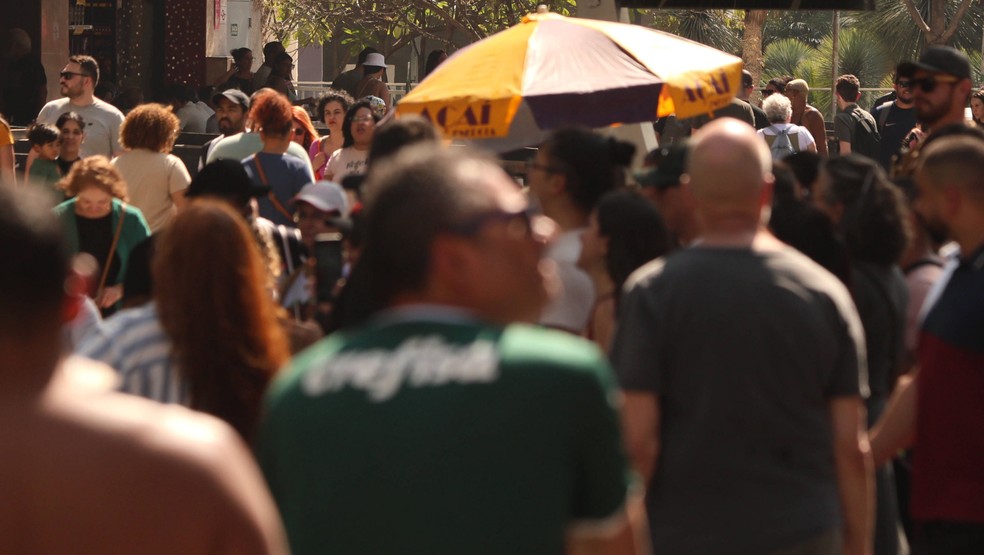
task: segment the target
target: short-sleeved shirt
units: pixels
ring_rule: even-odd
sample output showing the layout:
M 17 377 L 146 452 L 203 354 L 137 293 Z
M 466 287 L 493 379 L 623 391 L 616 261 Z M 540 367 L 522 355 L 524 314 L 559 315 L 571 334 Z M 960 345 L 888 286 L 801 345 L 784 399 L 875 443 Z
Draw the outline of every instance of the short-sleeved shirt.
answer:
M 877 125 L 870 113 L 862 109 L 856 104 L 850 104 L 842 111 L 838 111 L 834 120 L 834 129 L 836 140 L 852 144 L 852 153 L 858 149 L 855 146 L 857 121 L 852 114 L 856 112 L 863 118 L 869 121 L 872 129 L 877 129 Z
M 291 210 L 291 201 L 305 185 L 312 182 L 310 164 L 290 155 L 259 152 L 242 160 L 243 165 L 251 180 L 257 185 L 268 185 L 280 205 L 279 209 L 267 196 L 258 198 L 259 213 L 263 217 L 279 225 L 296 226 L 289 214 Z M 282 213 L 280 208 L 289 213 Z
M 369 150 L 360 150 L 352 146 L 336 150 L 330 157 L 324 171 L 324 175 L 331 175 L 331 182 L 340 183 L 345 176 L 352 175 L 361 175 L 366 173 L 369 159 Z
M 97 98 L 89 106 L 78 106 L 71 104 L 69 98 L 61 98 L 47 103 L 42 109 L 37 118 L 38 123 L 45 123 L 54 125 L 62 114 L 72 112 L 79 114 L 85 122 L 85 140 L 80 147 L 80 157 L 86 157 L 99 154 L 111 158 L 123 151 L 119 141 L 119 128 L 124 118 L 123 114 L 116 107 Z
M 755 118 L 751 105 L 747 102 L 737 98 L 733 98 L 730 103 L 715 111 L 711 115 L 703 114 L 692 118 L 691 123 L 693 128 L 698 129 L 702 127 L 712 120 L 717 118 L 728 117 L 734 118 L 743 121 L 751 126 L 755 127 Z
M 848 291 L 834 276 L 792 248 L 762 252 L 736 248 L 691 247 L 643 266 L 628 279 L 611 358 L 623 389 L 655 394 L 660 402 L 660 454 L 646 498 L 655 553 L 765 553 L 788 546 L 842 525 L 828 404 L 832 397 L 862 395 L 866 390 L 863 329 Z
M 913 452 L 912 496 L 912 518 L 921 521 L 940 520 L 984 524 L 984 389 L 984 247 L 960 260 L 939 297 L 926 315 L 919 339 L 918 358 L 920 369 L 918 379 L 916 446 Z
M 113 160 L 113 164 L 120 172 L 127 184 L 130 203 L 140 209 L 144 215 L 152 232 L 157 232 L 173 219 L 176 209 L 171 195 L 183 191 L 189 186 L 191 179 L 188 171 L 181 159 L 173 155 L 141 149 L 134 149 L 125 153 Z
M 902 109 L 893 102 L 889 102 L 876 107 L 871 114 L 877 124 L 880 136 L 878 161 L 886 170 L 890 167 L 892 156 L 898 152 L 904 139 L 917 123 L 915 107 L 907 109 Z M 885 118 L 884 124 L 880 124 L 883 116 Z M 887 111 L 886 115 L 881 114 Z
M 563 554 L 568 526 L 610 518 L 622 508 L 629 482 L 616 413 L 614 379 L 603 356 L 593 344 L 565 333 L 519 325 L 502 328 L 483 324 L 459 314 L 429 313 L 418 307 L 383 314 L 359 330 L 338 332 L 298 356 L 270 388 L 258 442 L 257 456 L 285 523 L 292 553 L 423 553 L 434 555 L 526 553 Z
M 207 153 L 207 164 L 219 159 L 230 159 L 239 161 L 262 150 L 264 142 L 258 133 L 240 133 L 225 137 L 221 137 Z M 306 162 L 309 168 L 310 166 L 308 155 L 302 145 L 292 142 L 288 145 L 287 154 Z M 310 178 L 313 183 L 314 175 L 311 171 Z

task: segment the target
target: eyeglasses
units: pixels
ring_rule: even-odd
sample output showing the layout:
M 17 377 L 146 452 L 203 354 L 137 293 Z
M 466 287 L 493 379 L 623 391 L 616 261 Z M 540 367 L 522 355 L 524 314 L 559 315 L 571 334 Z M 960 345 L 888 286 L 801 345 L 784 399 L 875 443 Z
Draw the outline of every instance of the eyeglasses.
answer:
M 962 80 L 960 78 L 953 76 L 929 76 L 911 80 L 911 86 L 920 88 L 925 93 L 932 93 L 938 84 L 943 83 L 953 84 Z
M 374 121 L 374 118 L 370 116 L 362 116 L 360 117 L 356 117 L 351 120 L 355 123 L 366 123 Z
M 296 128 L 294 128 L 293 131 L 294 135 L 302 135 L 305 133 L 305 129 L 300 127 Z
M 904 88 L 912 88 L 913 86 L 913 81 L 909 79 L 899 79 L 896 83 L 899 87 Z
M 479 213 L 463 221 L 448 227 L 447 232 L 464 237 L 474 237 L 486 226 L 493 223 L 502 222 L 506 224 L 510 235 L 521 236 L 529 236 L 534 230 L 534 219 L 538 215 L 532 208 L 528 207 L 522 210 L 513 212 L 502 210 L 492 210 Z
M 71 80 L 73 76 L 91 77 L 89 74 L 85 73 L 72 72 L 66 71 L 62 71 L 64 72 L 60 72 L 60 78 L 67 80 Z

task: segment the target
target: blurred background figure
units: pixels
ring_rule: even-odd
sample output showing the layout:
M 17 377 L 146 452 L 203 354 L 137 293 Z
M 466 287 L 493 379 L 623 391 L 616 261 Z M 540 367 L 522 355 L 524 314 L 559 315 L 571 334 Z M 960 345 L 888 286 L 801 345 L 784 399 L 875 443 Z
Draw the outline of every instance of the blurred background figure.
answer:
M 6 121 L 0 113 L 0 182 L 6 185 L 13 186 L 15 182 L 14 162 L 15 158 L 13 145 L 14 139 L 7 121 Z
M 269 293 L 267 274 L 256 242 L 241 216 L 224 202 L 203 199 L 189 205 L 160 237 L 152 264 L 154 279 L 153 303 L 121 312 L 80 347 L 79 353 L 111 365 L 120 374 L 122 391 L 169 403 L 177 403 L 217 416 L 232 425 L 247 442 L 253 439 L 263 392 L 272 376 L 289 357 L 288 340 L 279 324 L 274 303 Z
M 889 181 L 876 161 L 856 154 L 829 159 L 825 164 L 814 199 L 818 207 L 829 215 L 846 246 L 851 266 L 849 286 L 864 327 L 870 395 L 867 400 L 868 426 L 872 427 L 884 411 L 897 379 L 905 367 L 905 337 L 908 296 L 907 285 L 898 263 L 907 246 L 910 234 L 908 209 L 900 190 Z M 876 493 L 875 554 L 893 554 L 908 550 L 900 524 L 894 474 L 890 464 L 875 469 Z
M 184 192 L 191 180 L 189 172 L 181 159 L 171 153 L 179 132 L 180 122 L 170 107 L 152 103 L 136 107 L 126 116 L 120 130 L 120 143 L 127 150 L 112 162 L 127 183 L 130 202 L 143 213 L 153 233 L 165 227 L 185 204 Z
M 449 57 L 445 50 L 439 49 L 437 50 L 431 51 L 426 60 L 424 73 L 423 75 L 424 79 Z
M 588 226 L 589 216 L 602 195 L 625 184 L 624 170 L 631 161 L 635 147 L 628 143 L 605 137 L 585 129 L 573 128 L 553 132 L 538 150 L 528 169 L 529 189 L 545 215 L 555 221 L 559 226 L 560 234 L 547 250 L 546 258 L 554 262 L 563 289 L 562 293 L 548 304 L 540 320 L 541 324 L 579 334 L 586 328 L 595 299 L 595 292 L 590 277 L 576 266 L 580 253 L 580 235 Z
M 588 228 L 581 233 L 581 252 L 576 265 L 589 275 L 595 287 L 595 303 L 583 335 L 596 342 L 603 351 L 608 352 L 614 331 L 619 297 L 626 280 L 632 272 L 644 264 L 667 253 L 669 249 L 669 234 L 659 214 L 648 201 L 633 191 L 624 190 L 610 192 L 603 196 L 590 216 Z
M 19 28 L 8 29 L 4 37 L 0 37 L 0 50 L 5 56 L 6 60 L 0 60 L 0 67 L 4 67 L 3 78 L 0 82 L 0 113 L 4 114 L 12 125 L 25 126 L 32 123 L 47 99 L 47 80 L 44 68 L 39 58 L 32 50 L 32 42 L 27 32 Z
M 83 160 L 75 164 L 59 186 L 71 198 L 55 207 L 55 211 L 62 223 L 70 251 L 89 253 L 100 265 L 100 276 L 91 295 L 106 317 L 115 312 L 123 295 L 123 284 L 127 271 L 130 252 L 150 235 L 150 229 L 140 210 L 127 204 L 128 196 L 126 183 L 113 165 L 104 156 L 98 155 Z
M 252 51 L 248 48 L 243 47 L 232 50 L 231 54 L 233 58 L 233 62 L 228 71 L 217 79 L 214 84 L 217 90 L 221 91 L 231 89 L 237 89 L 248 95 L 253 92 L 253 76 L 252 67 L 254 60 Z
M 984 88 L 973 92 L 970 101 L 970 105 L 973 122 L 979 126 L 984 126 Z

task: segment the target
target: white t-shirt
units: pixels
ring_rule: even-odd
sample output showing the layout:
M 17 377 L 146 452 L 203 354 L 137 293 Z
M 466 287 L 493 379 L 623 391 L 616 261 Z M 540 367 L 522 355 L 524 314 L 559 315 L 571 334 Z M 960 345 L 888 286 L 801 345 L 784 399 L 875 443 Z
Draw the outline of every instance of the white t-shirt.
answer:
M 586 328 L 595 299 L 594 285 L 587 273 L 576 266 L 581 250 L 580 234 L 585 230 L 578 228 L 561 233 L 555 242 L 548 247 L 544 257 L 556 263 L 557 273 L 563 286 L 563 293 L 549 303 L 541 315 L 540 324 L 560 328 L 578 333 Z
M 331 181 L 337 183 L 341 183 L 342 179 L 349 175 L 361 175 L 366 173 L 369 156 L 369 150 L 358 150 L 353 146 L 336 150 L 330 157 L 325 170 L 325 175 L 331 175 Z
M 47 103 L 40 111 L 37 119 L 37 123 L 45 123 L 54 125 L 61 115 L 68 112 L 74 112 L 80 115 L 85 123 L 85 139 L 80 148 L 80 157 L 86 157 L 100 154 L 110 158 L 124 151 L 119 142 L 119 128 L 124 118 L 123 114 L 114 106 L 96 98 L 92 104 L 83 107 L 70 104 L 69 98 L 61 98 Z
M 758 130 L 757 134 L 764 137 L 773 137 L 777 135 L 777 132 L 788 128 L 787 135 L 796 152 L 802 152 L 807 150 L 809 146 L 815 144 L 815 139 L 806 127 L 801 126 L 789 123 L 774 123 L 769 126 Z
M 186 189 L 190 183 L 190 176 L 183 162 L 177 157 L 173 155 L 141 149 L 136 149 L 126 152 L 112 161 L 127 183 L 130 204 L 141 210 L 153 234 L 163 227 L 176 215 L 176 209 L 170 194 Z

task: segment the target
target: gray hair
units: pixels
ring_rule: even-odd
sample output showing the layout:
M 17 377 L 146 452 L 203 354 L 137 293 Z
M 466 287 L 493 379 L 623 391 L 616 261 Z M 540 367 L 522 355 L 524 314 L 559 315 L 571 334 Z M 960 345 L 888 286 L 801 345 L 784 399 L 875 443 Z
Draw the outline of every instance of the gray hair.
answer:
M 790 120 L 792 112 L 791 102 L 784 94 L 772 94 L 764 100 L 762 108 L 766 115 L 770 123 L 785 123 Z

